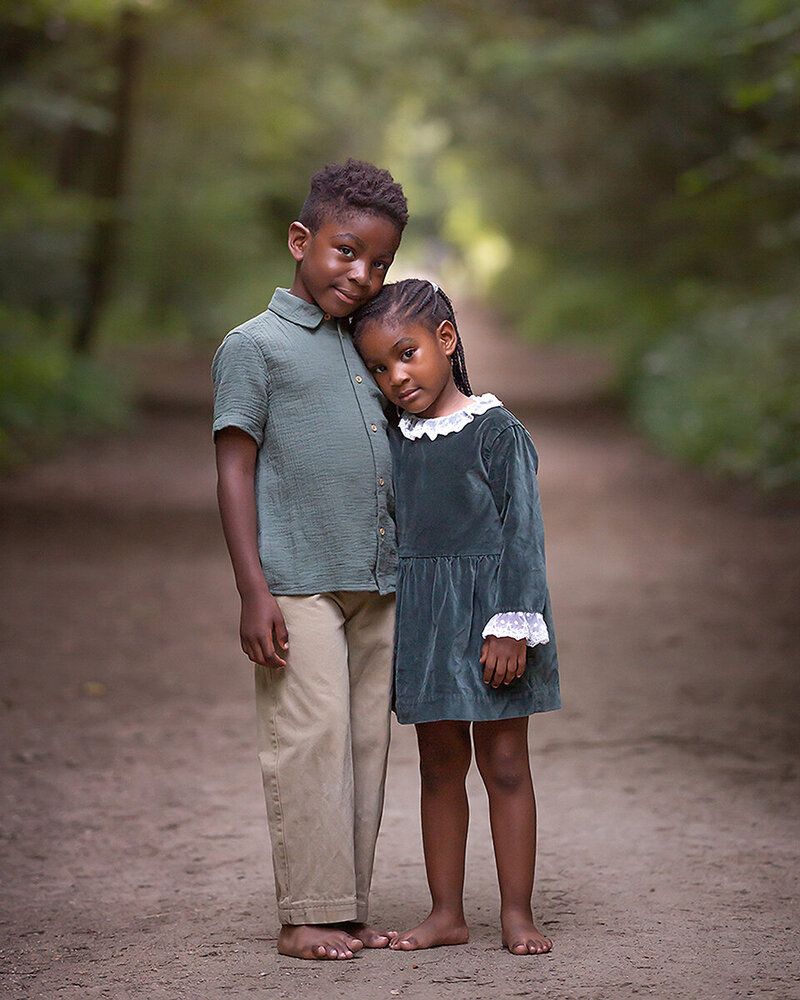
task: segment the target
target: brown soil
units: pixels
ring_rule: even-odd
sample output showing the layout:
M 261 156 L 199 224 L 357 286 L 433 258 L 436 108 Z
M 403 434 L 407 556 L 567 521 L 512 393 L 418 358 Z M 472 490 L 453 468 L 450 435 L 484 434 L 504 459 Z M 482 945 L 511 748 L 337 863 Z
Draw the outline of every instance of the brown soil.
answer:
M 474 385 L 497 392 L 532 428 L 541 456 L 540 476 L 548 535 L 549 574 L 558 628 L 565 709 L 533 721 L 531 743 L 540 812 L 540 847 L 535 904 L 539 925 L 556 943 L 548 957 L 515 958 L 500 949 L 495 882 L 482 788 L 474 777 L 467 897 L 470 944 L 421 953 L 369 952 L 348 963 L 310 963 L 278 957 L 271 872 L 254 739 L 251 674 L 237 644 L 237 603 L 217 521 L 208 414 L 207 359 L 158 356 L 146 365 L 147 404 L 133 433 L 73 447 L 58 457 L 30 466 L 0 484 L 3 654 L 0 843 L 2 865 L 0 993 L 11 998 L 218 998 L 223 997 L 378 998 L 665 998 L 800 997 L 798 930 L 798 618 L 800 511 L 794 501 L 767 501 L 653 455 L 602 397 L 602 365 L 564 352 L 524 350 L 500 337 L 477 311 L 463 321 Z M 418 920 L 428 904 L 416 814 L 417 780 L 413 732 L 396 729 L 373 895 L 374 921 L 400 930 Z

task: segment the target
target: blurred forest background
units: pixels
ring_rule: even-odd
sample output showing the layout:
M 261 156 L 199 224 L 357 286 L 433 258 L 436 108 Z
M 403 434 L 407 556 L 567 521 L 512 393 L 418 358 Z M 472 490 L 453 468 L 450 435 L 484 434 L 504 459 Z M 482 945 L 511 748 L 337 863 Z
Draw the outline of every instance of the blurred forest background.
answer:
M 6 466 L 74 432 L 117 426 L 127 419 L 126 393 L 110 359 L 154 341 L 209 345 L 238 321 L 263 309 L 274 286 L 292 280 L 284 239 L 315 168 L 350 155 L 386 165 L 405 186 L 413 216 L 401 251 L 403 271 L 435 270 L 454 292 L 480 294 L 530 339 L 590 344 L 615 358 L 618 391 L 633 419 L 660 447 L 681 458 L 773 488 L 800 482 L 800 5 L 794 0 L 374 0 L 5 0 L 0 10 L 0 464 Z

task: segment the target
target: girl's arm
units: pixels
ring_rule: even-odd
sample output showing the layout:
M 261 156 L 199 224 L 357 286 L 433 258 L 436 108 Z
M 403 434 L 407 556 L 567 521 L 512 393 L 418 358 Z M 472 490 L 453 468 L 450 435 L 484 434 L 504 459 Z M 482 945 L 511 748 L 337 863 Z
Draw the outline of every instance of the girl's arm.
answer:
M 501 522 L 502 540 L 496 603 L 493 614 L 515 611 L 541 613 L 544 608 L 547 592 L 545 565 L 544 532 L 536 472 L 538 467 L 538 456 L 528 433 L 519 423 L 506 428 L 495 438 L 487 461 L 490 486 Z
M 526 664 L 527 646 L 549 641 L 547 629 L 541 616 L 547 595 L 544 549 L 544 535 L 537 479 L 538 457 L 528 432 L 519 424 L 513 424 L 501 431 L 493 441 L 487 460 L 490 487 L 501 522 L 502 540 L 495 608 L 489 624 L 502 631 L 502 616 L 513 616 L 524 624 L 524 635 L 513 629 L 507 629 L 507 635 L 485 634 L 481 660 L 484 665 L 484 680 L 494 686 L 512 681 L 523 674 Z
M 217 493 L 224 534 L 233 567 L 236 584 L 241 600 L 240 636 L 242 649 L 251 660 L 266 667 L 286 667 L 285 657 L 288 646 L 288 634 L 282 613 L 266 582 L 257 549 L 257 518 L 255 496 L 255 468 L 258 446 L 250 435 L 237 427 L 227 427 L 217 432 L 215 439 L 218 480 Z

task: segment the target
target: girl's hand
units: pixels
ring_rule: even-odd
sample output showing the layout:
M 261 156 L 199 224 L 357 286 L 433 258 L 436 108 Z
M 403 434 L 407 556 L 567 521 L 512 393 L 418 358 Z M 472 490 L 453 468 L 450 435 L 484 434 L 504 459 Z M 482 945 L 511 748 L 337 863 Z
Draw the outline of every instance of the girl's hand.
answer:
M 521 677 L 526 667 L 526 658 L 527 648 L 525 639 L 515 639 L 508 637 L 499 637 L 490 635 L 486 637 L 483 643 L 480 661 L 484 667 L 483 678 L 484 682 L 496 688 L 503 684 L 509 684 L 516 679 Z

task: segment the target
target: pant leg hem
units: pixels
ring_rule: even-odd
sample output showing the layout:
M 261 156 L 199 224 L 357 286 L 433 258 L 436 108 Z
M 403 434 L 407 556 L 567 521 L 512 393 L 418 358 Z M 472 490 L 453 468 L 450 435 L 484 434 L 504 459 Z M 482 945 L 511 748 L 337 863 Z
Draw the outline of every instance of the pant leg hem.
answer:
M 304 924 L 316 925 L 349 922 L 363 922 L 366 918 L 366 907 L 361 907 L 354 902 L 348 904 L 321 904 L 285 907 L 279 907 L 278 914 L 281 924 L 297 925 Z

